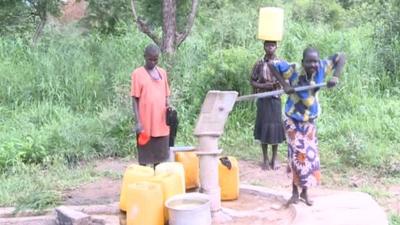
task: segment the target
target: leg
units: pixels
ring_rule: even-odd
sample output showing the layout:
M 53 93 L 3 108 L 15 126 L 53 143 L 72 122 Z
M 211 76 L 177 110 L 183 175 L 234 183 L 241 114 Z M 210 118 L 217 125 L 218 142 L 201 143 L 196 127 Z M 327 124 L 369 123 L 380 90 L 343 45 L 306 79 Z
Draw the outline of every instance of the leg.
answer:
M 276 158 L 277 158 L 278 145 L 272 145 L 272 158 L 270 164 L 272 170 L 275 170 L 279 169 L 279 165 L 277 165 L 276 160 L 277 162 Z
M 307 204 L 305 205 L 311 206 L 313 205 L 313 201 L 310 200 L 308 196 L 307 189 L 307 187 L 304 187 L 302 190 L 301 195 L 300 193 L 300 198 Z
M 299 200 L 299 195 L 297 186 L 293 183 L 292 184 L 292 195 L 291 197 L 286 204 L 287 208 L 290 204 L 297 204 Z
M 268 170 L 270 169 L 269 166 L 268 148 L 268 145 L 266 144 L 261 144 L 263 154 L 263 158 L 262 169 L 264 170 Z

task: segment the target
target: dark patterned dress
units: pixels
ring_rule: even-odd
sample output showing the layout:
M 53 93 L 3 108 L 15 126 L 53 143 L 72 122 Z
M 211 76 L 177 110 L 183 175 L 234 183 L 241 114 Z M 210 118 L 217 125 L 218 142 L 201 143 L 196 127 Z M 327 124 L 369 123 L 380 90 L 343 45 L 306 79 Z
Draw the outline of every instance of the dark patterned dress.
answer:
M 283 123 L 282 118 L 282 109 L 281 100 L 280 96 L 274 96 L 270 97 L 262 98 L 257 99 L 256 106 L 257 104 L 257 111 L 255 124 L 254 131 L 254 138 L 259 141 L 263 144 L 277 144 L 282 143 L 285 139 L 285 135 Z M 267 82 L 271 82 L 275 84 L 272 89 L 254 89 L 254 93 L 258 93 L 276 90 L 281 88 L 281 87 L 276 79 L 269 70 L 267 63 L 268 61 L 264 59 L 260 60 L 254 65 L 251 79 L 259 83 Z M 273 60 L 275 64 L 280 64 L 281 60 Z

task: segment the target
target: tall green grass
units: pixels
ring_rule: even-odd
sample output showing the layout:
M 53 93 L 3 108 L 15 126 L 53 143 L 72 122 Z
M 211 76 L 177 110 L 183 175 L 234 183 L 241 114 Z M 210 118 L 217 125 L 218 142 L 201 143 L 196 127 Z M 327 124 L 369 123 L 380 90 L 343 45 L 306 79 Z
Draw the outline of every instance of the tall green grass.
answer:
M 52 165 L 45 169 L 37 165 L 32 165 L 20 164 L 12 169 L 0 175 L 0 205 L 5 206 L 17 206 L 16 210 L 34 209 L 40 212 L 49 207 L 58 205 L 63 199 L 63 190 L 73 187 L 80 184 L 93 181 L 99 177 L 99 174 L 94 171 L 92 167 L 88 166 L 83 168 L 79 167 L 71 168 L 65 166 L 63 162 L 55 160 Z
M 400 215 L 396 214 L 391 214 L 390 219 L 390 225 L 400 225 Z

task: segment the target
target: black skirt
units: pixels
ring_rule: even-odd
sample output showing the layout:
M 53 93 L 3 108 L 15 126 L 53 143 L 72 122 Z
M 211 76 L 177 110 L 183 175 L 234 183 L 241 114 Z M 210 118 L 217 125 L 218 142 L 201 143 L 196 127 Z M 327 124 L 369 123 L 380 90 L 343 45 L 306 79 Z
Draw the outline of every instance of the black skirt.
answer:
M 138 152 L 138 158 L 139 164 L 156 164 L 167 161 L 169 158 L 169 136 L 164 136 L 160 137 L 151 137 L 150 141 L 146 144 L 145 145 L 141 145 L 137 144 Z
M 276 97 L 271 97 L 267 98 L 261 98 L 257 100 L 257 112 L 255 125 L 254 134 L 255 139 L 260 141 L 263 144 L 277 144 L 281 143 L 286 140 L 285 136 L 284 127 L 282 119 L 282 114 L 281 99 Z

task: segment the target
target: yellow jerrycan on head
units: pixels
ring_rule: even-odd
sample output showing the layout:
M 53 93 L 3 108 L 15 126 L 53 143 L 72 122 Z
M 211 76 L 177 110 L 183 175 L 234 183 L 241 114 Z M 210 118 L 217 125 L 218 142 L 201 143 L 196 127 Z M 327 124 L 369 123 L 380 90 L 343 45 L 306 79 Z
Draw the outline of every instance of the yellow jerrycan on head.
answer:
M 239 187 L 240 183 L 239 178 L 239 170 L 238 163 L 236 159 L 237 158 L 232 157 L 228 156 L 230 157 L 222 157 L 220 158 L 218 167 L 219 171 L 219 183 L 221 190 L 221 200 L 234 200 L 238 199 L 239 195 Z
M 155 170 L 155 174 L 157 175 L 163 173 L 173 173 L 179 175 L 180 179 L 180 184 L 182 187 L 184 191 L 185 189 L 185 175 L 184 168 L 182 164 L 183 163 L 175 162 L 163 162 L 156 166 Z
M 149 180 L 150 178 L 154 176 L 154 171 L 152 168 L 138 165 L 134 164 L 132 164 L 126 169 L 124 174 L 122 184 L 120 196 L 120 208 L 122 211 L 126 211 L 127 203 L 127 197 L 128 185 L 138 182 L 143 181 Z
M 282 8 L 272 7 L 263 7 L 265 8 L 260 8 L 259 14 L 258 29 L 258 33 L 257 38 L 262 40 L 275 41 L 281 41 L 282 39 L 284 27 L 284 11 Z
M 185 173 L 185 183 L 186 189 L 191 189 L 199 187 L 199 159 L 197 155 L 193 152 L 176 152 L 175 155 L 175 161 L 178 162 L 182 163 Z
M 139 182 L 132 184 L 128 185 L 127 190 L 127 225 L 164 225 L 164 205 L 162 188 L 160 184 L 144 181 L 146 182 Z
M 174 173 L 164 172 L 160 173 L 156 175 L 152 178 L 149 181 L 160 185 L 162 189 L 163 193 L 163 206 L 167 200 L 171 197 L 176 195 L 185 193 L 185 191 L 182 185 L 181 177 L 178 174 Z M 163 222 L 167 222 L 169 217 L 168 213 L 168 209 L 164 206 L 164 213 L 165 221 Z

